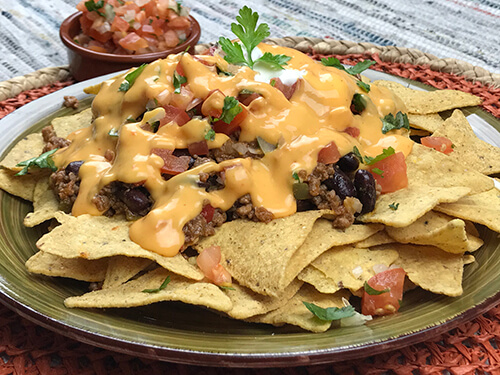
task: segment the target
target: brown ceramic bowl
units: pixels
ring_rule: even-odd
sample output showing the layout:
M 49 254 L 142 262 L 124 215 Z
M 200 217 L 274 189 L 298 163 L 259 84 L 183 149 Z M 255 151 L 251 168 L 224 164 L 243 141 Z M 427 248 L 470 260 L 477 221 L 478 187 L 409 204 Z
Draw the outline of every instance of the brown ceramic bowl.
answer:
M 191 52 L 198 41 L 201 33 L 199 23 L 191 15 L 189 18 L 192 24 L 191 32 L 185 42 L 173 48 L 158 52 L 136 55 L 123 55 L 97 52 L 83 47 L 72 40 L 81 32 L 79 19 L 82 14 L 81 12 L 76 12 L 63 21 L 60 28 L 60 37 L 62 41 L 68 49 L 68 53 L 70 68 L 70 72 L 77 81 L 82 81 L 102 75 L 123 70 L 156 60 L 160 58 L 164 58 L 171 54 L 187 51 Z

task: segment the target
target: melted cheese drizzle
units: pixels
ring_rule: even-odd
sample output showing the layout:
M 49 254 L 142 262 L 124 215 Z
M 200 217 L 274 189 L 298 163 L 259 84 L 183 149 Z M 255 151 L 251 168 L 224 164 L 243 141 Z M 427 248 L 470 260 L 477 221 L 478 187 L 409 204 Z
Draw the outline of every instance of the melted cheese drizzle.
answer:
M 381 117 L 405 108 L 386 90 L 372 85 L 369 94 L 365 93 L 357 86 L 354 78 L 336 68 L 324 66 L 296 50 L 262 44 L 258 47 L 263 53 L 284 54 L 292 57 L 285 69 L 291 70 L 288 75 L 300 76 L 297 89 L 290 100 L 270 84 L 256 80 L 258 73 L 246 67 L 241 67 L 234 76 L 219 76 L 198 60 L 214 63 L 225 71 L 228 63 L 218 56 L 200 56 L 196 58 L 188 54 L 173 55 L 149 64 L 126 93 L 118 90 L 126 74 L 103 83 L 91 106 L 95 119 L 91 126 L 71 134 L 72 144 L 54 155 L 55 164 L 61 168 L 73 161 L 84 160 L 79 173 L 81 180 L 80 191 L 72 210 L 72 215 L 103 215 L 92 202 L 93 197 L 105 186 L 114 181 L 129 183 L 144 183 L 155 203 L 148 214 L 131 225 L 129 234 L 131 239 L 142 247 L 165 256 L 175 256 L 184 244 L 183 226 L 202 211 L 204 199 L 214 207 L 228 210 L 240 196 L 250 193 L 254 206 L 263 206 L 277 218 L 296 213 L 296 205 L 292 190 L 292 172 L 304 169 L 309 173 L 316 167 L 318 152 L 333 140 L 342 155 L 352 151 L 355 145 L 363 154 L 374 157 L 390 146 L 408 156 L 412 143 L 403 131 L 393 131 L 385 135 L 381 131 L 382 126 Z M 236 97 L 243 88 L 262 94 L 247 107 L 249 114 L 241 125 L 240 141 L 252 141 L 258 136 L 272 144 L 279 144 L 278 148 L 259 159 L 233 159 L 218 164 L 209 162 L 175 176 L 167 181 L 162 178 L 160 170 L 164 160 L 150 151 L 154 148 L 174 149 L 187 147 L 190 143 L 204 140 L 204 135 L 211 125 L 204 119 L 193 119 L 181 127 L 172 122 L 162 127 L 155 133 L 141 129 L 141 125 L 165 115 L 161 107 L 145 113 L 142 120 L 136 123 L 126 122 L 129 117 L 136 118 L 144 112 L 148 101 L 167 91 L 174 96 L 173 77 L 177 64 L 181 64 L 191 90 L 196 98 L 206 98 L 210 91 L 218 89 L 228 96 Z M 225 171 L 225 189 L 208 192 L 197 186 L 200 172 Z M 357 92 L 369 98 L 366 108 L 361 115 L 353 115 L 350 109 L 352 97 Z M 208 141 L 210 149 L 220 147 L 229 137 L 218 133 L 214 141 Z M 344 131 L 348 126 L 360 129 L 360 136 L 354 139 Z M 106 150 L 114 150 L 115 158 L 111 163 L 104 158 Z M 109 136 L 110 131 L 118 131 L 119 137 Z

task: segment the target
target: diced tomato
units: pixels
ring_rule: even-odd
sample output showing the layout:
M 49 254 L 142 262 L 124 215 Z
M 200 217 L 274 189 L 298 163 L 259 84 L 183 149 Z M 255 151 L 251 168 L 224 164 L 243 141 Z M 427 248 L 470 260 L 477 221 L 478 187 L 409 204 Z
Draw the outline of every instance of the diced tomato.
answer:
M 209 151 L 208 145 L 205 139 L 204 141 L 196 142 L 192 143 L 188 145 L 188 150 L 191 156 L 192 155 L 196 155 L 200 156 L 204 155 L 208 155 Z
M 206 248 L 198 255 L 197 259 L 197 263 L 199 267 L 205 276 L 216 285 L 225 286 L 230 286 L 232 282 L 231 276 L 227 270 L 220 264 L 221 258 L 221 250 L 219 246 L 214 245 Z
M 318 154 L 318 162 L 326 164 L 331 164 L 335 163 L 339 160 L 341 156 L 339 151 L 334 141 L 332 141 L 322 149 L 320 151 Z
M 136 3 L 132 1 L 128 1 L 122 6 L 118 7 L 114 9 L 116 15 L 122 16 L 126 14 L 127 12 L 132 11 L 134 12 L 134 14 L 140 11 L 140 10 L 139 6 L 135 4 Z
M 360 129 L 355 127 L 346 127 L 348 128 L 344 129 L 344 132 L 355 138 L 357 138 L 360 134 Z
M 211 222 L 212 221 L 215 210 L 215 208 L 209 204 L 206 204 L 203 208 L 201 212 L 201 214 L 205 219 L 207 223 Z
M 209 93 L 207 97 L 203 103 L 201 110 L 203 115 L 212 117 L 217 118 L 222 114 L 222 107 L 223 109 L 225 95 L 220 90 L 216 89 Z
M 174 106 L 170 105 L 166 105 L 161 107 L 163 107 L 166 113 L 164 118 L 160 119 L 159 128 L 171 122 L 175 122 L 178 126 L 182 126 L 186 124 L 190 119 L 189 115 L 183 110 Z
M 377 182 L 381 188 L 381 193 L 386 193 L 393 192 L 408 186 L 407 168 L 404 155 L 402 152 L 398 152 L 393 154 L 378 162 L 374 163 L 371 167 L 371 172 Z M 382 171 L 378 173 L 374 172 L 374 169 L 378 169 L 375 171 Z
M 103 44 L 97 41 L 93 40 L 91 40 L 88 44 L 87 48 L 88 48 L 97 52 L 106 52 L 106 49 Z
M 80 18 L 80 25 L 83 32 L 84 33 L 88 35 L 91 27 L 93 24 L 93 20 L 87 15 L 90 13 L 84 13 Z
M 146 20 L 146 15 L 145 11 L 139 11 L 135 16 L 135 21 L 141 24 Z
M 85 2 L 88 0 L 83 0 L 79 2 L 76 6 L 77 10 L 81 11 L 82 12 L 86 12 L 88 11 L 85 5 Z
M 163 173 L 171 175 L 176 175 L 185 171 L 189 168 L 190 157 L 186 156 L 182 156 L 176 157 L 178 156 L 173 155 L 171 150 L 161 149 L 155 148 L 151 150 L 151 153 L 155 154 L 159 156 L 163 159 L 164 163 L 160 170 L 162 174 Z
M 176 32 L 172 30 L 166 30 L 163 36 L 164 38 L 164 42 L 167 47 L 174 47 L 178 45 L 180 41 L 180 40 Z M 164 24 L 167 25 L 169 24 Z
M 186 17 L 178 17 L 176 18 L 171 20 L 168 24 L 171 29 L 188 29 L 191 25 L 190 20 Z
M 139 49 L 148 47 L 148 45 L 147 41 L 138 35 L 134 32 L 132 32 L 120 40 L 119 43 L 123 48 L 134 51 L 139 50 Z
M 453 152 L 453 146 L 452 141 L 445 137 L 439 137 L 427 136 L 429 137 L 425 137 L 421 138 L 421 144 L 428 147 L 433 148 L 436 150 L 445 154 L 449 154 L 449 153 Z
M 292 85 L 286 85 L 282 82 L 280 78 L 274 78 L 270 81 L 275 83 L 272 85 L 277 89 L 282 92 L 286 99 L 290 100 L 296 90 L 298 86 L 298 81 L 297 81 Z
M 230 135 L 236 131 L 240 126 L 240 125 L 248 115 L 248 111 L 245 107 L 241 106 L 242 110 L 239 114 L 235 116 L 233 120 L 228 124 L 223 121 L 217 121 L 212 124 L 213 130 L 218 133 L 222 133 L 228 135 Z
M 362 314 L 367 315 L 386 315 L 396 313 L 399 309 L 403 294 L 403 289 L 406 272 L 401 268 L 394 268 L 378 273 L 367 281 L 367 284 L 372 288 L 378 291 L 382 291 L 388 289 L 388 291 L 377 295 L 371 295 L 364 291 L 362 299 Z
M 115 16 L 111 25 L 111 31 L 119 31 L 123 32 L 127 31 L 130 25 L 129 24 L 129 23 L 122 18 L 118 16 Z

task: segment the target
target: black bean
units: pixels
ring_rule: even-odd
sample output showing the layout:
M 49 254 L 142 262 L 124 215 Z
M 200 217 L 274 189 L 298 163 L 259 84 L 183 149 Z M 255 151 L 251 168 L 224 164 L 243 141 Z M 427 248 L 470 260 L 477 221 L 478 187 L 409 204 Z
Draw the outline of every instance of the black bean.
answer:
M 339 159 L 336 165 L 345 173 L 349 173 L 353 172 L 357 170 L 359 166 L 359 161 L 358 159 L 353 152 L 350 152 Z
M 332 188 L 342 201 L 347 197 L 351 197 L 356 195 L 356 191 L 354 186 L 352 182 L 348 176 L 343 171 L 336 167 L 335 168 L 335 174 L 330 178 L 322 182 L 330 191 Z
M 129 189 L 124 192 L 122 200 L 128 208 L 132 213 L 140 215 L 144 211 L 149 209 L 151 203 L 146 193 L 145 193 L 139 188 L 135 188 L 133 189 Z
M 66 166 L 65 171 L 67 174 L 72 173 L 73 173 L 76 175 L 78 175 L 80 167 L 85 162 L 83 161 L 75 161 L 71 162 Z
M 370 172 L 366 170 L 361 169 L 356 172 L 354 179 L 354 185 L 356 189 L 357 193 L 357 197 L 363 206 L 361 213 L 365 213 L 370 212 L 374 209 L 377 195 L 376 192 L 376 185 L 375 180 L 373 176 Z

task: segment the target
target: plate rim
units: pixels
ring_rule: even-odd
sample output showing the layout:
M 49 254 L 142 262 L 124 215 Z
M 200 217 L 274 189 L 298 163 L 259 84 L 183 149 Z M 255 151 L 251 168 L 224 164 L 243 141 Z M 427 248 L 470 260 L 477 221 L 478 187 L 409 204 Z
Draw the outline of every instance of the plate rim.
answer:
M 298 351 L 267 353 L 228 353 L 183 349 L 152 345 L 101 334 L 80 328 L 46 315 L 29 306 L 24 304 L 5 292 L 3 284 L 0 288 L 0 302 L 23 317 L 41 326 L 71 339 L 87 344 L 100 347 L 115 352 L 157 360 L 167 361 L 191 365 L 256 368 L 301 366 L 331 363 L 374 355 L 424 341 L 428 337 L 437 336 L 456 327 L 461 323 L 473 319 L 493 307 L 500 299 L 500 289 L 493 295 L 476 305 L 441 322 L 434 322 L 430 326 L 416 332 L 410 332 L 394 337 L 351 346 L 334 347 L 325 349 L 313 349 L 309 351 Z M 92 96 L 83 93 L 82 88 L 96 84 L 120 74 L 116 72 L 72 85 L 28 103 L 0 120 L 0 130 L 7 124 L 19 120 L 28 125 L 17 132 L 17 136 L 11 137 L 15 129 L 8 129 L 0 139 L 0 153 L 5 153 L 14 140 L 33 127 L 33 125 L 54 113 L 61 105 L 64 95 L 73 95 L 80 99 Z M 398 76 L 377 72 L 396 81 L 415 82 Z M 31 109 L 43 106 L 42 114 Z M 367 350 L 371 354 L 365 354 Z

